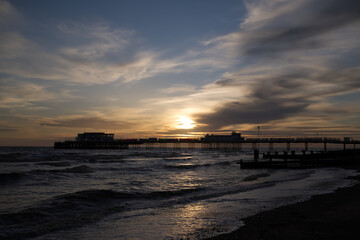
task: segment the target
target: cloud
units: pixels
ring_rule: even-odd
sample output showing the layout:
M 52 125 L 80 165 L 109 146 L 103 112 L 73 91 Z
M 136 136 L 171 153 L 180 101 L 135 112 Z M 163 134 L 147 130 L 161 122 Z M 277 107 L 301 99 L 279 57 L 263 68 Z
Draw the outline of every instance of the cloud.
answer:
M 131 45 L 135 32 L 131 30 L 123 29 L 113 29 L 106 23 L 101 21 L 91 24 L 81 24 L 77 22 L 69 22 L 60 24 L 56 27 L 61 35 L 66 36 L 66 43 L 71 46 L 61 46 L 59 52 L 68 58 L 80 61 L 90 61 L 100 59 L 108 55 L 115 56 L 119 53 L 124 54 L 124 50 Z
M 19 18 L 19 14 L 13 6 L 8 2 L 4 0 L 0 0 L 0 26 L 5 26 L 10 24 L 17 20 Z
M 6 31 L 1 33 L 0 44 L 0 73 L 23 79 L 38 79 L 52 81 L 59 81 L 67 83 L 77 83 L 90 85 L 97 84 L 104 84 L 116 82 L 127 83 L 138 81 L 165 73 L 175 73 L 197 71 L 214 71 L 218 69 L 225 69 L 233 66 L 238 39 L 236 33 L 228 35 L 225 40 L 219 39 L 214 42 L 210 41 L 201 43 L 196 47 L 177 57 L 165 57 L 166 50 L 159 51 L 142 47 L 143 40 L 135 30 L 116 27 L 102 20 L 88 22 L 65 21 L 58 23 L 45 23 L 37 26 L 42 27 L 41 32 L 47 32 L 49 36 L 40 43 L 35 32 L 14 31 L 14 28 L 8 27 Z M 9 16 L 16 11 L 8 2 L 2 0 L 0 6 L 5 15 Z M 22 20 L 30 22 L 27 24 L 36 24 L 27 19 Z
M 161 73 L 173 71 L 175 72 L 178 67 L 185 64 L 175 59 L 166 60 L 161 59 L 160 53 L 149 50 L 138 50 L 137 41 L 134 31 L 123 29 L 114 29 L 104 22 L 89 24 L 72 23 L 58 25 L 58 36 L 53 36 L 58 38 L 59 44 L 51 49 L 46 48 L 17 32 L 5 32 L 1 33 L 0 45 L 0 72 L 14 77 L 32 79 L 52 80 L 88 84 L 104 84 L 118 81 L 126 83 L 145 79 Z
M 249 9 L 250 15 L 243 25 L 244 29 L 241 39 L 241 53 L 247 55 L 259 54 L 263 55 L 271 53 L 277 53 L 285 51 L 291 51 L 308 50 L 322 48 L 327 46 L 328 42 L 321 38 L 321 36 L 345 27 L 351 24 L 358 24 L 360 21 L 360 2 L 356 0 L 347 0 L 343 1 L 333 0 L 320 0 L 310 1 L 305 0 L 301 1 L 274 1 L 274 4 L 268 4 L 270 1 L 258 1 L 254 4 L 247 4 Z
M 338 64 L 348 57 L 347 53 L 355 51 L 359 46 L 357 41 L 358 31 L 360 20 L 360 5 L 358 1 L 314 1 L 260 0 L 258 1 L 246 1 L 249 15 L 240 26 L 240 31 L 208 40 L 207 44 L 226 46 L 228 41 L 232 45 L 237 38 L 238 59 L 242 63 L 238 71 L 226 73 L 212 85 L 212 92 L 215 88 L 222 89 L 232 88 L 242 93 L 240 98 L 233 95 L 233 99 L 226 101 L 224 97 L 219 99 L 207 113 L 193 114 L 200 126 L 197 130 L 205 130 L 209 131 L 239 125 L 251 127 L 251 124 L 274 124 L 279 121 L 283 123 L 290 119 L 293 124 L 304 115 L 309 119 L 316 117 L 324 124 L 338 121 L 343 122 L 344 113 L 351 118 L 351 111 L 342 111 L 337 107 L 332 106 L 326 101 L 330 97 L 360 91 L 360 70 L 357 58 L 347 59 L 352 64 Z M 319 118 L 331 115 L 331 118 Z
M 85 84 L 103 84 L 117 82 L 128 83 L 138 81 L 165 73 L 176 73 L 201 69 L 211 71 L 215 69 L 228 68 L 231 64 L 230 58 L 226 57 L 229 52 L 235 52 L 227 47 L 222 47 L 218 45 L 213 48 L 190 51 L 178 57 L 172 58 L 165 58 L 161 52 L 148 49 L 144 49 L 140 46 L 141 41 L 134 30 L 114 28 L 104 21 L 90 23 L 68 22 L 57 24 L 55 30 L 43 29 L 51 34 L 52 43 L 41 44 L 20 32 L 6 31 L 1 33 L 0 44 L 0 72 L 17 78 L 36 79 Z M 55 45 L 50 48 L 46 47 L 46 44 Z M 45 25 L 45 28 L 53 27 Z
M 41 126 L 54 127 L 76 128 L 80 128 L 82 129 L 86 128 L 95 129 L 125 129 L 130 128 L 133 124 L 129 123 L 129 122 L 109 120 L 102 117 L 96 116 L 69 116 L 65 117 L 61 117 L 54 119 L 49 118 L 38 121 Z
M 14 132 L 18 130 L 14 128 L 4 128 L 0 127 L 0 132 Z
M 287 102 L 282 103 L 278 101 L 266 101 L 256 100 L 258 101 L 247 102 L 249 103 L 241 102 L 235 102 L 227 103 L 220 107 L 216 109 L 214 113 L 199 115 L 197 121 L 207 125 L 206 128 L 210 130 L 215 129 L 219 129 L 225 126 L 228 126 L 236 124 L 251 123 L 255 124 L 264 123 L 274 120 L 278 119 L 282 119 L 288 116 L 299 113 L 305 109 L 308 105 L 305 103 L 290 104 L 286 103 Z
M 160 89 L 160 91 L 169 94 L 183 93 L 194 92 L 195 90 L 195 86 L 187 84 L 176 84 L 168 88 Z
M 334 107 L 328 106 L 321 108 L 314 106 L 319 106 L 319 102 L 324 101 L 327 97 L 345 94 L 351 92 L 360 91 L 360 86 L 359 82 L 360 76 L 360 68 L 351 68 L 337 71 L 333 70 L 329 70 L 321 72 L 301 72 L 284 75 L 274 76 L 265 76 L 261 79 L 257 78 L 254 82 L 248 85 L 247 95 L 240 101 L 234 101 L 224 102 L 216 107 L 211 113 L 199 114 L 194 115 L 198 123 L 206 125 L 205 129 L 219 129 L 236 124 L 252 124 L 267 123 L 276 120 L 286 119 L 288 117 L 306 114 L 315 116 L 320 113 L 325 114 L 337 114 L 340 116 L 345 113 L 349 113 Z M 235 83 L 240 84 L 236 78 L 232 79 L 222 80 L 215 83 L 218 88 L 222 88 L 231 86 L 240 89 Z
M 38 102 L 48 101 L 58 99 L 61 95 L 48 91 L 44 86 L 32 83 L 18 81 L 14 81 L 12 78 L 7 80 L 1 80 L 2 86 L 0 86 L 0 107 L 4 108 L 25 107 L 34 109 L 33 103 Z

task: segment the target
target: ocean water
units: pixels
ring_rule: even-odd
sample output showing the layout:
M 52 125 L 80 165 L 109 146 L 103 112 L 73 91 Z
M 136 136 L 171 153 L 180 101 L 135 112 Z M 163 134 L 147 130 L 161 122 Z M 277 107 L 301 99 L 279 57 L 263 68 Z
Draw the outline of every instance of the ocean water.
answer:
M 305 200 L 316 194 L 331 192 L 337 188 L 351 185 L 354 181 L 343 179 L 347 176 L 357 174 L 353 171 L 335 168 L 265 170 L 244 170 L 239 167 L 239 159 L 252 159 L 252 149 L 235 150 L 171 149 L 88 150 L 57 150 L 50 148 L 30 148 L 1 147 L 0 152 L 0 239 L 201 239 L 231 231 L 243 225 L 241 219 L 259 212 L 292 203 Z

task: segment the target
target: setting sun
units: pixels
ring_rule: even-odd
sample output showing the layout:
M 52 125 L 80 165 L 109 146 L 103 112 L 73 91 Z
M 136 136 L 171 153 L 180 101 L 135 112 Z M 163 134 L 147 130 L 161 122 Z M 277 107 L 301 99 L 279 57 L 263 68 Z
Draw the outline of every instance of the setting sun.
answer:
M 194 121 L 187 117 L 183 116 L 180 117 L 176 120 L 177 124 L 176 123 L 177 128 L 182 129 L 190 129 L 195 127 Z

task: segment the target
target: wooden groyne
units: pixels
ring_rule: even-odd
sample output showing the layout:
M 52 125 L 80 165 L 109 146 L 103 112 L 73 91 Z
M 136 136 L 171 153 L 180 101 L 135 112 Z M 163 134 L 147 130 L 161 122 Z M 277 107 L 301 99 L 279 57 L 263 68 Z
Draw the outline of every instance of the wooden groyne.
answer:
M 320 152 L 314 153 L 313 151 L 309 152 L 304 151 L 300 154 L 296 154 L 294 150 L 290 154 L 285 150 L 281 155 L 277 152 L 273 153 L 268 152 L 263 154 L 263 159 L 259 159 L 257 156 L 258 152 L 254 151 L 254 160 L 250 161 L 240 161 L 240 167 L 244 169 L 255 168 L 299 168 L 320 167 L 343 166 L 347 165 L 360 163 L 360 149 L 353 149 L 351 150 L 344 150 L 324 152 Z

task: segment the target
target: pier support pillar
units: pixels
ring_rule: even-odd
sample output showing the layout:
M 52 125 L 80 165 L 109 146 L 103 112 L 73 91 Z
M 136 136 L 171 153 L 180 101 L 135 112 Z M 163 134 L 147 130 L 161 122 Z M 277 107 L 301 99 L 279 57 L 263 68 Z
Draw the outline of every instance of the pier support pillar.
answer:
M 259 151 L 260 150 L 256 149 L 254 151 L 254 160 L 257 161 L 258 161 L 259 155 Z
M 257 149 L 257 143 L 252 142 L 254 143 L 252 143 L 252 148 L 253 150 Z
M 290 151 L 290 142 L 288 142 L 286 143 L 287 147 L 287 151 Z
M 328 151 L 327 150 L 327 144 L 328 143 L 324 142 L 324 152 Z
M 269 151 L 272 151 L 273 149 L 273 142 L 269 142 Z
M 346 143 L 343 144 L 343 149 L 346 150 Z
M 305 142 L 305 151 L 308 151 L 308 142 Z

